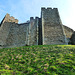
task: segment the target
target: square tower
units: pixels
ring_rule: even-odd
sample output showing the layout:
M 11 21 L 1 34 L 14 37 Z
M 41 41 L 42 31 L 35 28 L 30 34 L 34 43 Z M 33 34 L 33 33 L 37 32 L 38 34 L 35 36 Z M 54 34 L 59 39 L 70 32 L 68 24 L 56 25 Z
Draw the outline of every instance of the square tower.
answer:
M 42 29 L 42 44 L 44 45 L 57 44 L 67 44 L 67 42 L 64 32 L 61 20 L 60 19 L 59 13 L 57 8 L 52 8 L 54 9 L 50 8 L 45 9 L 47 8 L 41 8 L 41 15 Z

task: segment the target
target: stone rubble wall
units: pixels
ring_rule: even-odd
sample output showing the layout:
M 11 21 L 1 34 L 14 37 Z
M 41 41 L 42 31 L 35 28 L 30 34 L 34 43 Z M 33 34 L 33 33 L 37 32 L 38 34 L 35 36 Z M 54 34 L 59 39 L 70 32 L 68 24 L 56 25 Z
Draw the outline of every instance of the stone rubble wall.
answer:
M 18 20 L 13 17 L 12 17 L 8 14 L 6 14 L 6 15 L 2 21 L 0 27 L 0 46 L 5 46 L 6 44 L 6 40 L 8 37 L 10 29 L 12 25 L 12 23 L 18 23 Z
M 12 46 L 16 47 L 17 46 L 25 46 L 27 43 L 27 38 L 28 34 L 27 36 L 28 28 L 28 24 L 16 24 L 14 22 L 10 29 L 10 31 L 8 37 L 6 41 L 6 45 L 11 47 Z
M 38 19 L 40 18 L 36 17 L 34 20 L 34 18 L 30 18 L 29 31 L 29 45 L 38 45 Z
M 41 15 L 42 19 L 42 31 L 43 37 L 42 35 L 43 39 L 42 37 L 43 40 L 43 44 L 47 44 L 45 45 L 52 44 L 67 44 L 67 42 L 62 26 L 62 22 L 61 22 L 57 8 L 51 9 L 53 8 L 49 8 L 45 9 L 47 8 L 42 8 L 42 15 L 41 13 L 42 17 Z
M 75 30 L 74 33 L 73 32 L 72 36 L 70 40 L 71 40 L 71 44 L 75 45 Z
M 1 25 L 0 30 L 0 46 L 5 46 L 6 44 L 6 40 L 8 36 L 11 26 L 11 23 L 5 22 Z
M 74 30 L 64 25 L 63 24 L 64 31 L 67 38 L 71 38 L 72 34 L 73 34 Z
M 13 17 L 12 17 L 8 14 L 6 14 L 6 15 L 2 21 L 1 23 L 0 32 L 0 46 L 8 47 L 12 47 L 23 46 L 27 44 L 28 43 L 28 39 L 26 38 L 28 38 L 28 34 L 29 28 L 28 30 L 29 24 L 29 23 L 18 24 L 18 20 Z
M 74 32 L 75 31 L 70 28 L 64 25 L 63 24 L 63 28 L 65 33 L 66 39 L 67 37 L 68 44 L 71 44 L 71 39 L 72 35 Z

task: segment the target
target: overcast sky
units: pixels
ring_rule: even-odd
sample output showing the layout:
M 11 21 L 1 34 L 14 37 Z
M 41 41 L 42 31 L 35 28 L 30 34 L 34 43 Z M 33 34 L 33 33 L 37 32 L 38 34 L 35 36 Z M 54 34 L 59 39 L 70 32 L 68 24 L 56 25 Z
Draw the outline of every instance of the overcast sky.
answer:
M 41 13 L 41 7 L 45 7 L 48 8 L 46 7 L 58 8 L 61 19 L 63 24 L 75 30 L 75 0 L 0 0 L 0 22 L 1 22 L 3 18 L 6 14 L 7 13 L 8 13 L 12 16 L 13 16 L 20 21 L 19 22 L 19 23 L 23 23 L 30 19 L 30 17 L 35 17 L 36 16 L 40 17 Z

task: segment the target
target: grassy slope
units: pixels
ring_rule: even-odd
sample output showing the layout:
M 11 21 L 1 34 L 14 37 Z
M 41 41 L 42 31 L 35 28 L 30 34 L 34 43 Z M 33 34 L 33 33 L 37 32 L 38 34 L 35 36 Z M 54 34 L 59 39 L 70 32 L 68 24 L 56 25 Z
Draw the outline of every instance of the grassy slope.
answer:
M 12 48 L 0 49 L 0 74 L 3 75 L 27 75 L 25 74 L 30 75 L 75 75 L 75 46 L 73 45 L 46 45 L 44 46 L 28 46 L 24 47 Z

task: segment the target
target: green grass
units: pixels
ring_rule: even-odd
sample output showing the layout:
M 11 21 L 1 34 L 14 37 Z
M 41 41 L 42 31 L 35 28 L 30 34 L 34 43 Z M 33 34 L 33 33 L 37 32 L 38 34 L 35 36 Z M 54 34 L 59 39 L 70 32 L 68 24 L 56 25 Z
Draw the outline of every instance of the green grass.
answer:
M 6 48 L 0 49 L 0 75 L 75 75 L 75 46 L 73 45 L 40 45 L 38 46 L 31 46 L 11 48 Z

